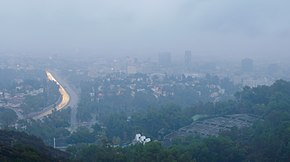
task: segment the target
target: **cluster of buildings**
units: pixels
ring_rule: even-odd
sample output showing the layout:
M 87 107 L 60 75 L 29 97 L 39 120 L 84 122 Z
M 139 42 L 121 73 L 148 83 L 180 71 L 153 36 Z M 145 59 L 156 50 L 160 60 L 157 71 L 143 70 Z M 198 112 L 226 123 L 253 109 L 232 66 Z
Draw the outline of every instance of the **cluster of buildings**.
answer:
M 222 78 L 227 77 L 229 78 L 237 84 L 254 87 L 260 85 L 271 85 L 275 80 L 282 79 L 290 79 L 286 74 L 290 72 L 290 67 L 286 67 L 289 65 L 275 63 L 257 62 L 260 60 L 255 60 L 248 58 L 243 59 L 238 61 L 236 60 L 232 60 L 225 61 L 220 58 L 216 60 L 212 59 L 202 59 L 195 57 L 189 49 L 182 54 L 177 57 L 172 57 L 173 55 L 169 52 L 163 52 L 158 54 L 156 59 L 138 59 L 133 57 L 119 58 L 114 59 L 110 60 L 100 59 L 93 64 L 89 65 L 88 70 L 88 77 L 95 78 L 101 75 L 112 73 L 124 73 L 128 74 L 145 73 L 149 74 L 152 73 L 181 74 L 196 74 L 203 75 L 207 74 L 216 75 Z
M 181 64 L 181 66 L 176 64 L 170 52 L 163 52 L 158 54 L 157 59 L 148 58 L 144 59 L 139 59 L 136 57 L 128 57 L 130 56 L 125 57 L 115 58 L 110 60 L 102 58 L 99 58 L 95 60 L 95 62 L 88 67 L 88 76 L 92 77 L 93 78 L 104 74 L 120 72 L 121 73 L 131 74 L 142 73 L 153 73 L 158 72 L 165 73 L 163 72 L 170 73 L 178 73 L 186 71 L 184 70 L 189 70 L 192 65 L 192 55 L 190 50 L 184 52 L 184 58 Z
M 107 97 L 112 96 L 130 96 L 134 98 L 136 95 L 140 93 L 153 96 L 157 99 L 161 97 L 173 97 L 182 93 L 196 94 L 191 96 L 193 97 L 195 96 L 200 97 L 205 96 L 214 100 L 226 94 L 226 90 L 220 85 L 218 80 L 214 83 L 209 83 L 202 81 L 205 79 L 203 76 L 195 77 L 197 76 L 174 75 L 169 76 L 161 73 L 155 73 L 153 74 L 147 74 L 125 75 L 111 74 L 104 77 L 100 77 L 95 79 L 91 82 L 91 89 L 88 93 L 91 98 L 91 101 L 99 101 Z
M 0 108 L 8 108 L 12 109 L 16 111 L 22 111 L 21 108 L 21 103 L 22 105 L 26 96 L 35 96 L 39 94 L 44 93 L 44 88 L 35 89 L 31 86 L 27 85 L 22 85 L 23 81 L 19 80 L 21 81 L 18 80 L 18 85 L 15 87 L 11 89 L 4 89 L 0 90 Z
M 202 120 L 198 121 L 195 121 L 191 124 L 187 126 L 181 128 L 176 131 L 169 134 L 164 137 L 164 142 L 169 142 L 176 138 L 180 137 L 193 136 L 199 136 L 204 137 L 213 136 L 217 136 L 221 133 L 227 131 L 229 131 L 234 128 L 240 129 L 246 127 L 250 127 L 258 118 L 254 116 L 245 114 L 234 114 L 232 115 L 228 115 L 217 117 Z
M 207 74 L 216 75 L 220 77 L 229 77 L 235 84 L 239 84 L 245 86 L 271 85 L 275 80 L 282 79 L 290 79 L 287 74 L 290 72 L 290 68 L 288 64 L 276 62 L 263 62 L 249 58 L 238 60 L 232 60 L 222 61 L 225 59 L 217 58 L 203 58 L 202 55 L 198 55 L 190 50 L 187 50 L 182 53 L 176 54 L 169 52 L 161 52 L 154 57 L 150 56 L 130 57 L 132 56 L 108 57 L 93 57 L 89 59 L 82 58 L 70 59 L 66 61 L 57 57 L 41 58 L 37 58 L 37 60 L 27 57 L 15 57 L 9 56 L 1 58 L 0 63 L 0 68 L 5 68 L 21 70 L 28 70 L 51 67 L 61 69 L 69 69 L 77 75 L 86 75 L 90 78 L 98 78 L 96 77 L 112 73 L 124 73 L 129 74 L 144 73 L 148 74 L 153 73 L 180 74 L 197 74 L 202 75 Z

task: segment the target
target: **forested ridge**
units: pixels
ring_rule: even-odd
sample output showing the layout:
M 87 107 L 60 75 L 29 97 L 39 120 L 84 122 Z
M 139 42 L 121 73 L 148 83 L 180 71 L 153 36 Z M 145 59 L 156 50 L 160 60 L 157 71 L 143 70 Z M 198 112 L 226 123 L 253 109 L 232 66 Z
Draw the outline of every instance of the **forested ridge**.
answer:
M 203 104 L 198 105 L 200 109 L 194 109 L 195 112 L 202 111 L 211 115 L 219 115 L 239 113 L 245 113 L 255 115 L 259 117 L 252 127 L 240 129 L 234 128 L 230 131 L 224 132 L 220 136 L 203 138 L 199 137 L 186 137 L 175 140 L 171 146 L 167 147 L 163 146 L 160 142 L 156 141 L 143 145 L 142 144 L 123 147 L 114 147 L 105 140 L 97 145 L 88 145 L 82 144 L 73 146 L 68 149 L 73 155 L 72 160 L 77 161 L 167 161 L 196 161 L 200 162 L 215 161 L 261 161 L 268 162 L 277 161 L 290 161 L 290 147 L 289 143 L 290 139 L 290 82 L 278 80 L 271 86 L 259 86 L 254 88 L 246 87 L 235 95 L 236 99 L 225 102 L 217 103 L 214 110 L 211 103 Z
M 45 145 L 42 141 L 42 140 L 34 136 L 28 135 L 25 133 L 6 130 L 0 130 L 0 161 L 7 162 L 13 162 L 17 161 L 22 162 L 38 162 L 40 161 L 44 162 L 57 161 L 68 161 L 69 154 L 54 149 Z

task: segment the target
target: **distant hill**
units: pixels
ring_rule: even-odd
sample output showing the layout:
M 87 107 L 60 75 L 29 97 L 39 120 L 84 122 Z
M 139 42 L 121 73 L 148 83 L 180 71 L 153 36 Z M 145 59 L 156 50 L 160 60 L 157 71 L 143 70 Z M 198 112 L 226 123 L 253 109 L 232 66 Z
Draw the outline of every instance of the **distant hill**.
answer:
M 0 130 L 0 161 L 5 162 L 15 161 L 26 162 L 35 162 L 33 161 L 49 162 L 53 161 L 54 162 L 63 162 L 68 161 L 69 156 L 67 153 L 59 151 L 45 145 L 42 140 L 34 136 L 28 135 L 26 133 L 4 130 Z

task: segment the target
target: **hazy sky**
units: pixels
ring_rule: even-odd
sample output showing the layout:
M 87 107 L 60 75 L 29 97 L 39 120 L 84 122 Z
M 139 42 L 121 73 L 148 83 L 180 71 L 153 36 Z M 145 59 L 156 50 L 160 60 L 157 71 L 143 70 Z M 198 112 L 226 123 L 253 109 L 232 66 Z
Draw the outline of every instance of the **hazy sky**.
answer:
M 79 52 L 100 55 L 108 54 L 139 55 L 145 54 L 152 55 L 164 51 L 169 51 L 176 55 L 188 49 L 192 50 L 194 54 L 201 55 L 216 56 L 224 54 L 228 56 L 275 56 L 290 55 L 290 0 L 285 0 L 0 0 L 0 51 L 36 51 L 40 54 L 59 53 L 69 54 Z

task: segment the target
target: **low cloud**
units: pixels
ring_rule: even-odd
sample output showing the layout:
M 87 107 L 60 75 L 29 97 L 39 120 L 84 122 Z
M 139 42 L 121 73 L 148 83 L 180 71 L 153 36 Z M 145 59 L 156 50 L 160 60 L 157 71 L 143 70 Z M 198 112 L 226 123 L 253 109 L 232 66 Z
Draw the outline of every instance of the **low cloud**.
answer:
M 187 49 L 191 49 L 202 54 L 203 52 L 209 55 L 264 55 L 278 54 L 287 55 L 289 50 L 288 44 L 290 36 L 290 24 L 288 20 L 290 0 L 272 0 L 266 1 L 258 0 L 145 0 L 42 0 L 10 0 L 6 2 L 0 0 L 0 18 L 1 22 L 0 31 L 0 41 L 2 49 L 9 49 L 46 51 L 48 53 L 52 51 L 62 51 L 89 50 L 98 56 L 105 53 L 112 54 L 153 54 L 162 51 L 170 51 L 177 53 Z

